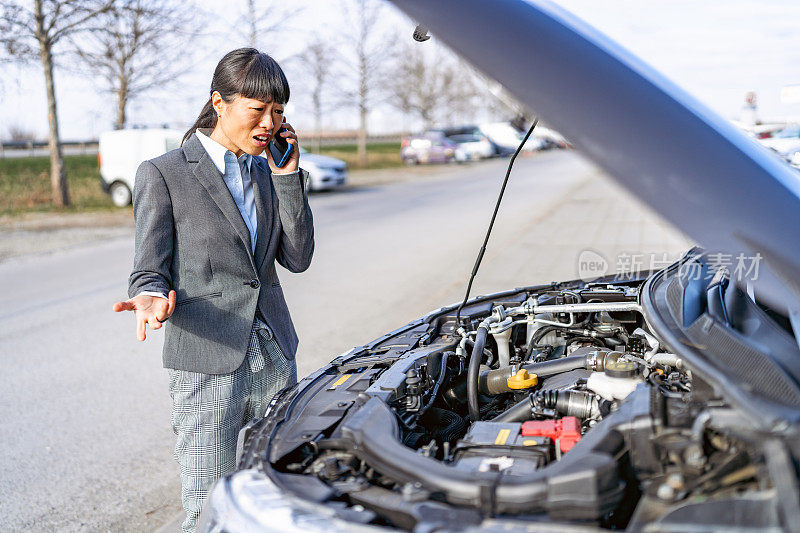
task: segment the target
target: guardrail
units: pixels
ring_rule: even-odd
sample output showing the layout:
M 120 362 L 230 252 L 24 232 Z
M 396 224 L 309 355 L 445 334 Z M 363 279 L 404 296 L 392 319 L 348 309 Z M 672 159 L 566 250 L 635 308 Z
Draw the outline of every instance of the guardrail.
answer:
M 47 141 L 9 141 L 0 143 L 0 158 L 49 156 L 49 147 Z M 61 141 L 62 150 L 65 155 L 96 155 L 98 151 L 98 140 L 86 140 L 84 141 Z M 320 142 L 321 146 L 351 145 L 356 144 L 358 139 L 356 134 L 349 134 L 343 135 L 329 135 L 322 138 Z M 400 142 L 403 135 L 399 134 L 392 134 L 388 135 L 370 135 L 367 139 L 367 143 Z M 301 135 L 300 139 L 304 146 L 309 147 L 313 145 L 315 139 L 313 135 Z
M 49 146 L 47 141 L 8 141 L 0 143 L 0 158 L 22 157 L 49 156 Z M 85 141 L 61 141 L 62 150 L 65 155 L 96 155 L 98 152 L 98 140 L 87 140 Z

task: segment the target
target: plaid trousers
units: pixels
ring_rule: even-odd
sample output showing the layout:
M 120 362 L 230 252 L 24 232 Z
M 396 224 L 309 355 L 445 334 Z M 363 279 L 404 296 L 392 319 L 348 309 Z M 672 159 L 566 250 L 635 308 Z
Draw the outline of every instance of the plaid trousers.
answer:
M 281 389 L 297 382 L 296 364 L 285 357 L 266 323 L 256 316 L 253 324 L 246 358 L 238 369 L 230 374 L 214 375 L 169 369 L 170 389 L 173 404 L 172 415 L 172 427 L 178 438 L 173 455 L 179 464 L 182 486 L 182 503 L 187 515 L 181 529 L 186 533 L 193 532 L 198 517 L 211 485 L 219 478 L 234 471 L 237 437 L 241 428 L 253 418 L 263 416 L 272 397 Z

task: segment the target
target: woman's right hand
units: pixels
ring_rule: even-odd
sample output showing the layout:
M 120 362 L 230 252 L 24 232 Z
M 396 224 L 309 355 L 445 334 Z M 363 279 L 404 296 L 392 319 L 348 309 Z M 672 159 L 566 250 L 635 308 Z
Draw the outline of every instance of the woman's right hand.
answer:
M 156 330 L 162 328 L 162 322 L 166 321 L 174 311 L 176 303 L 176 294 L 174 290 L 170 290 L 167 299 L 161 297 L 142 294 L 128 300 L 118 302 L 113 305 L 114 312 L 130 311 L 134 311 L 137 323 L 137 337 L 139 341 L 144 341 L 146 337 L 146 326 L 149 325 L 151 329 Z

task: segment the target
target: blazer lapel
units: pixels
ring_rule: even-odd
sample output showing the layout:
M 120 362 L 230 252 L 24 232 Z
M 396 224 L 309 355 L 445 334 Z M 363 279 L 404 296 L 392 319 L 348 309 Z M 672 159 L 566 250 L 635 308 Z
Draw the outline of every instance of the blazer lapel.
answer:
M 196 163 L 193 170 L 195 176 L 206 189 L 211 197 L 236 231 L 247 251 L 254 269 L 255 264 L 251 250 L 250 233 L 220 173 L 196 136 L 192 135 L 184 145 L 184 152 L 187 157 L 187 162 Z
M 255 259 L 257 268 L 260 269 L 269 246 L 269 241 L 271 236 L 273 219 L 273 202 L 270 178 L 267 172 L 263 167 L 258 158 L 254 157 L 251 166 L 251 174 L 253 186 L 257 217 L 258 228 L 255 252 Z

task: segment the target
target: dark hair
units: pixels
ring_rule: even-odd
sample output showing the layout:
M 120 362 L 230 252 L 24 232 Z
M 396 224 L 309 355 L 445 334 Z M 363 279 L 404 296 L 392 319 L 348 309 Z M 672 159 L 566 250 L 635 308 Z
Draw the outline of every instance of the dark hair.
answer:
M 290 92 L 288 82 L 280 66 L 272 57 L 253 48 L 240 48 L 227 53 L 217 64 L 212 80 L 209 94 L 218 91 L 225 102 L 230 102 L 238 95 L 267 102 L 272 101 L 284 104 L 289 100 Z M 216 126 L 217 118 L 210 96 L 199 116 L 183 138 L 182 145 L 199 128 L 212 128 Z

